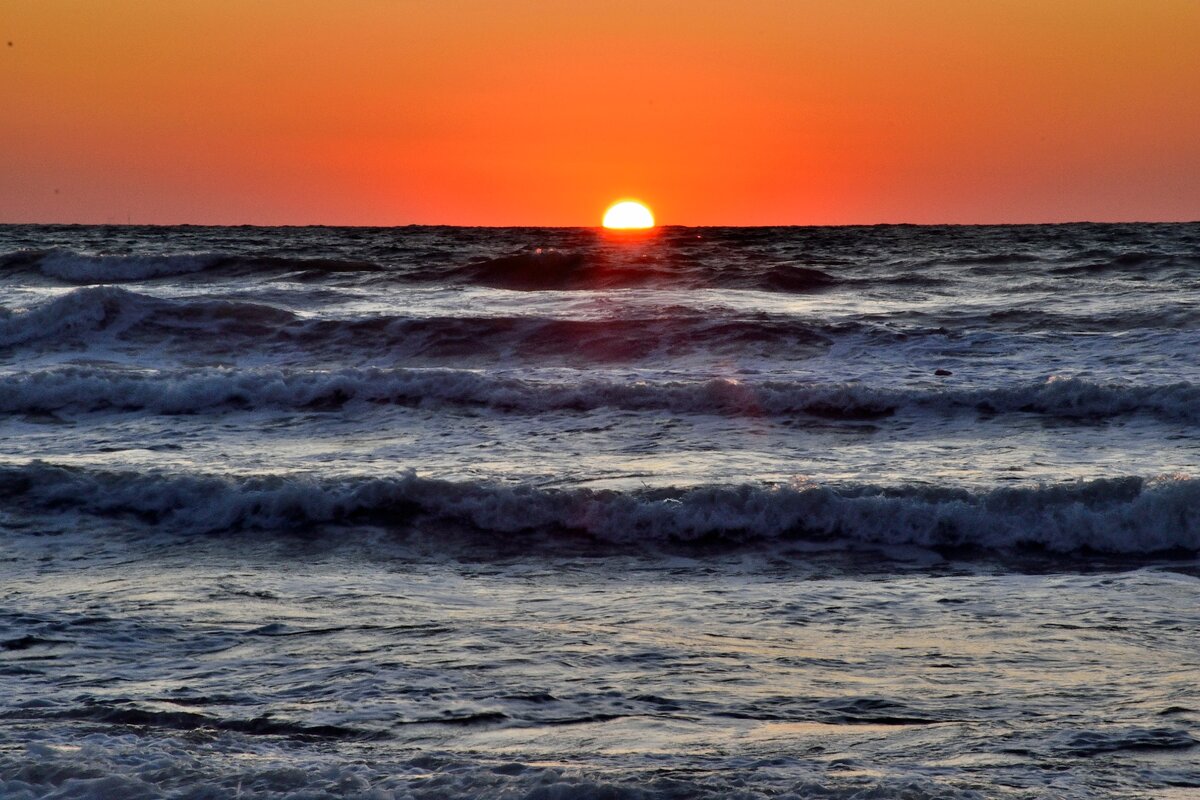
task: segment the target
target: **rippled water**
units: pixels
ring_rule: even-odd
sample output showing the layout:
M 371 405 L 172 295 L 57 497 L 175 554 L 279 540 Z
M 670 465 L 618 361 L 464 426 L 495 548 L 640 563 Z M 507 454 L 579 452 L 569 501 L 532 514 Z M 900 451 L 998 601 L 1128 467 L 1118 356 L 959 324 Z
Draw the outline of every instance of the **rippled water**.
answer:
M 0 690 L 0 796 L 81 798 L 704 797 L 1191 797 L 1200 793 L 1200 443 L 1200 318 L 1200 224 L 988 228 L 666 229 L 641 237 L 568 229 L 343 229 L 0 227 Z

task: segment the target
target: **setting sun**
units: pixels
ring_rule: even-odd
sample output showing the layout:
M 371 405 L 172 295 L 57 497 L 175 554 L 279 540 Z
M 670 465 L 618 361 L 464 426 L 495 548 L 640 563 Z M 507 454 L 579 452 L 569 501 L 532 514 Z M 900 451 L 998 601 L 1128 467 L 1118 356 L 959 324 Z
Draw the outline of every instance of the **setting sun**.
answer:
M 1200 0 L 290 0 L 0 0 L 0 721 L 0 800 L 241 796 L 375 800 L 759 797 L 1200 799 L 1200 70 Z
M 610 229 L 645 229 L 654 227 L 655 221 L 652 213 L 648 207 L 638 201 L 626 200 L 614 204 L 606 212 L 603 218 L 603 227 Z

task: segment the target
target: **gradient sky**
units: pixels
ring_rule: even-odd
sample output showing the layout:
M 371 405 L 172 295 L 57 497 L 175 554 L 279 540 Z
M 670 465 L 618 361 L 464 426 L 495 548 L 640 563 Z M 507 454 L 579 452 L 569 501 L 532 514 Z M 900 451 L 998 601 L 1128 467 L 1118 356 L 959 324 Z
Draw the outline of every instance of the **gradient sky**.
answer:
M 609 200 L 634 195 L 652 205 L 660 222 L 687 224 L 818 224 L 1200 219 L 1200 0 L 602 0 L 0 0 L 0 222 L 106 222 L 390 225 L 412 223 L 596 225 Z

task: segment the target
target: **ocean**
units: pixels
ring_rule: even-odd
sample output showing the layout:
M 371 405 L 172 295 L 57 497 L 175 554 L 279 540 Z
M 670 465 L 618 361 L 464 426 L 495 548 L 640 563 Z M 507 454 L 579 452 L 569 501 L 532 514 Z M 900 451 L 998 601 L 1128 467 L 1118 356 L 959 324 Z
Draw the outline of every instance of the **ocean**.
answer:
M 1200 786 L 1200 223 L 1054 226 L 771 228 L 662 228 L 639 234 L 563 228 L 343 228 L 0 226 L 0 798 L 177 798 L 490 798 L 638 800 L 724 798 L 1198 798 Z

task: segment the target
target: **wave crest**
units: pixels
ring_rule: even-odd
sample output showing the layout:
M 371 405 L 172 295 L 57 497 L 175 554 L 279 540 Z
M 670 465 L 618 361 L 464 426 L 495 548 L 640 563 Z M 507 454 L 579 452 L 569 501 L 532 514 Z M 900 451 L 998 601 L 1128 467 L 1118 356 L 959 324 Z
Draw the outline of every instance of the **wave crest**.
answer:
M 787 487 L 736 485 L 624 492 L 583 489 L 562 490 L 483 483 L 459 483 L 421 477 L 411 470 L 397 477 L 320 479 L 301 475 L 230 479 L 199 475 L 87 471 L 37 462 L 0 468 L 0 493 L 10 510 L 57 512 L 67 510 L 104 517 L 133 518 L 168 531 L 302 530 L 339 523 L 380 525 L 399 530 L 424 530 L 421 525 L 433 521 L 435 532 L 450 523 L 488 534 L 516 535 L 539 532 L 558 536 L 575 533 L 616 548 L 724 541 L 729 544 L 797 540 L 880 546 L 917 546 L 936 549 L 1001 550 L 1035 548 L 1063 554 L 1083 551 L 1146 555 L 1171 551 L 1200 552 L 1200 480 L 1127 477 L 1068 484 L 974 492 L 958 488 L 913 486 Z
M 585 412 L 607 409 L 784 418 L 800 415 L 843 420 L 880 419 L 900 412 L 971 413 L 1026 413 L 1091 422 L 1138 412 L 1185 423 L 1200 422 L 1200 387 L 1186 382 L 1164 385 L 1133 385 L 1098 383 L 1076 378 L 1060 378 L 1006 387 L 967 389 L 882 388 L 853 383 L 771 382 L 745 383 L 723 379 L 692 381 L 630 381 L 591 379 L 567 383 L 525 380 L 469 370 L 353 368 L 333 371 L 200 369 L 169 371 L 131 371 L 75 367 L 6 376 L 0 380 L 0 413 L 143 411 L 168 414 L 217 412 L 230 409 L 333 409 L 352 403 L 395 404 L 442 404 L 489 408 L 512 413 Z
M 291 312 L 266 305 L 229 300 L 177 300 L 152 297 L 114 286 L 92 286 L 73 290 L 38 306 L 0 317 L 0 347 L 22 346 L 40 342 L 62 343 L 89 332 L 101 331 L 120 336 L 142 325 L 167 329 L 178 333 L 218 335 L 228 333 L 231 324 L 243 335 L 261 335 L 269 330 L 266 326 L 277 327 L 296 318 Z

